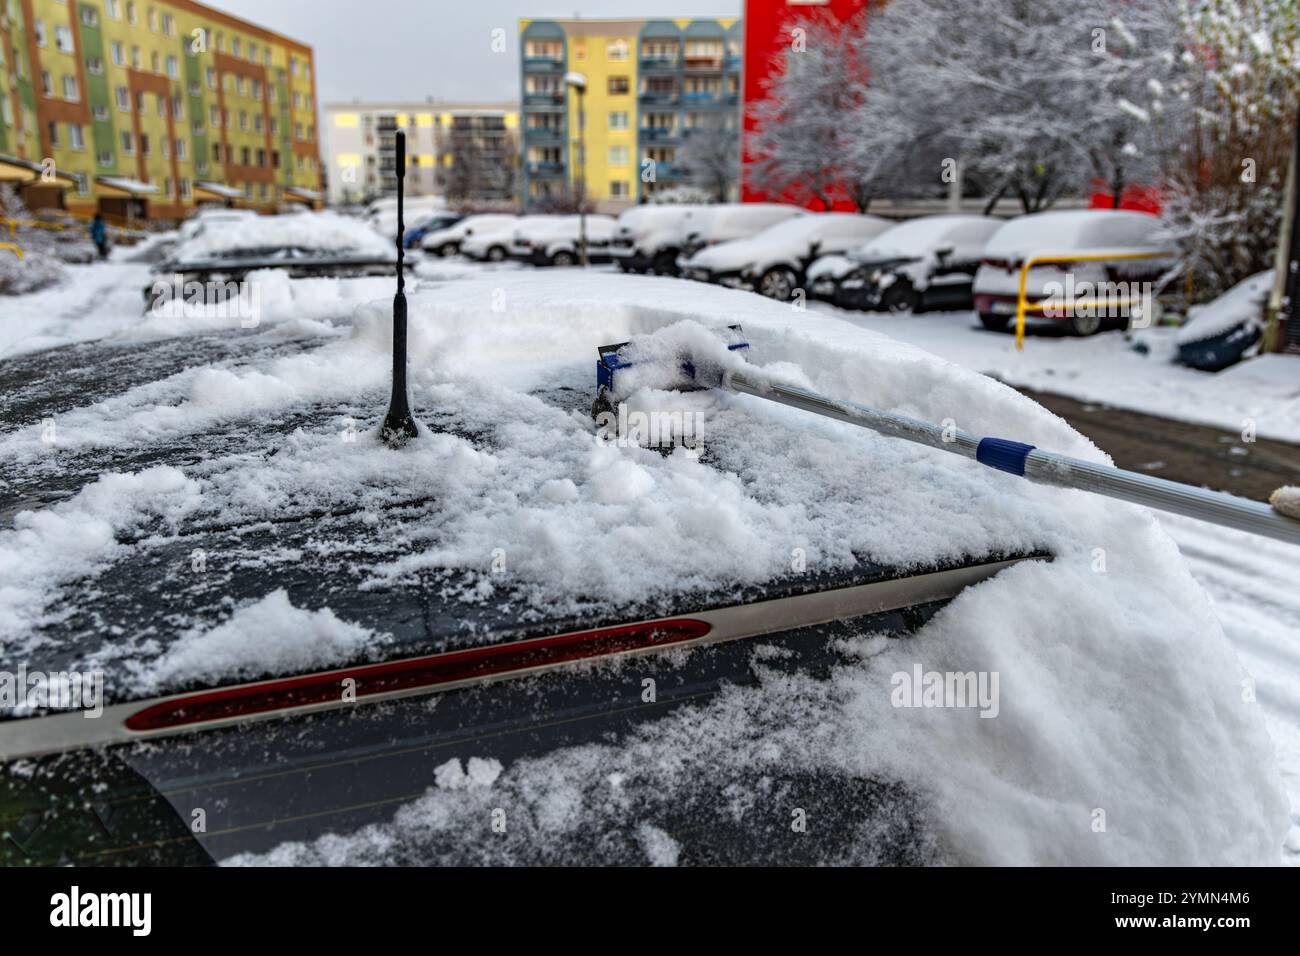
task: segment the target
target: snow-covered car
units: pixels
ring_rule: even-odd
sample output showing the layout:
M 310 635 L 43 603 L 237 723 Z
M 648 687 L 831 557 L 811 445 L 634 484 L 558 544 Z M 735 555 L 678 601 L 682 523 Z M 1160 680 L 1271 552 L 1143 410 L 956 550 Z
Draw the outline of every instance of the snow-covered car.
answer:
M 410 249 L 420 246 L 426 235 L 448 229 L 466 217 L 461 214 L 446 212 L 439 212 L 434 214 L 422 217 L 415 226 L 407 228 L 404 240 L 405 248 Z
M 1275 270 L 1267 270 L 1245 279 L 1209 303 L 1192 307 L 1186 324 L 1177 331 L 1178 362 L 1205 371 L 1217 372 L 1230 366 L 1251 354 L 1263 337 L 1265 306 L 1274 285 Z
M 171 324 L 167 338 L 90 342 L 0 361 L 26 408 L 59 408 L 57 433 L 26 412 L 0 421 L 0 657 L 34 688 L 51 676 L 59 702 L 0 703 L 0 788 L 6 813 L 0 863 L 447 864 L 1276 864 L 1289 816 L 1259 705 L 1242 702 L 1244 674 L 1210 602 L 1158 520 L 1145 508 L 1023 481 L 964 459 L 743 395 L 632 385 L 619 399 L 627 429 L 602 428 L 588 417 L 598 346 L 634 339 L 670 359 L 742 322 L 752 372 L 854 400 L 1100 462 L 1106 456 L 1062 420 L 1002 383 L 830 315 L 812 325 L 780 303 L 665 278 L 521 269 L 408 290 L 410 387 L 420 434 L 399 450 L 378 440 L 393 371 L 391 300 L 372 278 L 267 296 L 261 326 L 220 336 Z
M 1031 214 L 1008 221 L 989 238 L 973 286 L 975 308 L 985 329 L 1003 330 L 1016 315 L 1022 268 L 1031 258 L 1060 257 L 1062 261 L 1030 267 L 1026 281 L 1027 317 L 1065 322 L 1074 335 L 1090 335 L 1099 331 L 1107 320 L 1129 319 L 1134 307 L 1144 302 L 1154 283 L 1170 266 L 1169 247 L 1158 217 L 1140 212 L 1104 210 L 1075 210 Z M 1106 261 L 1087 261 L 1092 256 Z
M 1003 221 L 981 216 L 937 215 L 922 217 L 898 224 L 844 255 L 825 255 L 810 266 L 807 279 L 811 296 L 843 308 L 892 311 L 963 310 L 973 309 L 972 284 L 986 243 Z
M 678 230 L 677 245 L 679 253 L 676 265 L 680 271 L 685 260 L 704 248 L 739 239 L 751 238 L 766 229 L 788 219 L 809 214 L 804 208 L 778 203 L 728 203 L 690 207 Z
M 683 261 L 682 274 L 689 278 L 752 291 L 780 301 L 789 301 L 803 284 L 807 268 L 819 255 L 845 252 L 889 229 L 894 223 L 880 217 L 842 213 L 824 213 L 787 218 L 750 238 L 732 240 L 708 246 Z
M 218 207 L 216 208 L 201 208 L 181 225 L 178 234 L 179 241 L 184 242 L 193 238 L 206 229 L 218 228 L 222 224 L 230 224 L 256 218 L 258 214 L 251 210 L 231 209 Z
M 475 261 L 502 262 L 509 258 L 518 229 L 530 229 L 555 223 L 560 217 L 552 215 L 533 215 L 529 216 L 512 217 L 509 221 L 477 227 L 472 234 L 461 240 L 459 248 L 459 254 Z
M 511 247 L 511 258 L 538 266 L 575 266 L 581 261 L 580 242 L 582 225 L 578 216 L 556 217 L 551 221 L 517 227 Z M 609 246 L 614 233 L 616 219 L 605 215 L 592 214 L 586 216 L 587 262 L 596 264 L 607 263 L 613 259 Z
M 456 254 L 465 240 L 484 233 L 513 227 L 520 217 L 510 214 L 479 214 L 465 217 L 451 227 L 426 233 L 419 244 L 425 252 L 447 257 Z
M 628 272 L 653 272 L 669 276 L 677 273 L 676 259 L 680 252 L 682 226 L 692 211 L 706 207 L 684 204 L 639 205 L 620 214 L 611 244 L 611 251 L 621 270 Z

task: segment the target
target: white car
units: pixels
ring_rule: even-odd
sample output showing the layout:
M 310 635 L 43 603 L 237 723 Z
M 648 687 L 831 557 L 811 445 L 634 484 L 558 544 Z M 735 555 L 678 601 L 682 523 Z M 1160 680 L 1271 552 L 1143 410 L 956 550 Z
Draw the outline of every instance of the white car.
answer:
M 984 327 L 1002 331 L 1017 313 L 1022 267 L 1033 258 L 1060 257 L 1062 261 L 1030 267 L 1026 281 L 1027 315 L 1066 321 L 1071 333 L 1088 336 L 1099 331 L 1105 318 L 1126 318 L 1141 297 L 1138 291 L 1161 274 L 1170 264 L 1167 241 L 1161 235 L 1161 220 L 1145 213 L 1105 210 L 1076 210 L 1033 214 L 1009 221 L 990 238 L 974 280 L 974 305 Z M 1116 302 L 1104 310 L 1066 307 L 1066 299 L 1079 302 L 1095 301 L 1103 295 Z M 1149 258 L 1082 261 L 1086 257 L 1119 257 L 1144 256 Z M 1070 297 L 1071 289 L 1082 292 Z
M 676 264 L 680 270 L 686 260 L 703 248 L 738 239 L 750 238 L 770 227 L 791 218 L 808 215 L 808 211 L 800 207 L 775 203 L 733 203 L 692 207 L 680 225 L 677 240 L 680 251 Z
M 459 254 L 478 261 L 501 262 L 509 258 L 517 230 L 524 225 L 555 221 L 558 217 L 546 215 L 513 217 L 512 221 L 500 223 L 475 230 L 474 234 L 463 240 L 459 248 Z
M 676 260 L 680 252 L 683 225 L 693 212 L 707 207 L 679 204 L 643 205 L 626 211 L 619 216 L 610 251 L 624 272 L 652 272 L 660 274 L 675 274 L 677 270 Z
M 551 217 L 550 221 L 516 227 L 510 252 L 511 258 L 537 265 L 572 266 L 581 262 L 580 241 L 583 229 L 580 216 Z M 617 221 L 608 215 L 586 215 L 585 231 L 588 263 L 605 263 L 611 261 L 610 245 Z
M 428 233 L 422 238 L 421 247 L 426 252 L 445 257 L 456 254 L 464 241 L 472 236 L 501 228 L 512 227 L 519 220 L 518 216 L 507 214 L 483 214 L 469 216 L 448 228 Z
M 803 282 L 807 268 L 819 254 L 844 252 L 889 229 L 894 224 L 880 217 L 842 213 L 825 213 L 792 217 L 768 228 L 751 238 L 728 241 L 703 249 L 683 262 L 683 274 L 690 278 L 753 291 L 781 301 L 789 301 Z
M 963 310 L 972 309 L 972 281 L 989 238 L 1003 225 L 1003 220 L 971 215 L 937 215 L 920 217 L 898 224 L 845 255 L 829 255 L 818 259 L 808 270 L 809 294 L 844 308 L 913 312 L 940 309 Z

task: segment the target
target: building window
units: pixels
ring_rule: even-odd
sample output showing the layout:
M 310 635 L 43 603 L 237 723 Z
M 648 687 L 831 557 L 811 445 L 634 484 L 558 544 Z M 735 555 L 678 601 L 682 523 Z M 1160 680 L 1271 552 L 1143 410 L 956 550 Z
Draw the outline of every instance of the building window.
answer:
M 88 72 L 95 75 L 102 75 L 104 72 L 104 66 L 103 62 L 99 57 L 87 57 L 86 66 Z
M 82 128 L 79 124 L 68 124 L 69 142 L 70 149 L 81 151 L 85 148 L 84 136 Z
M 174 36 L 175 30 L 173 17 L 165 14 L 162 19 L 163 29 L 164 34 L 169 37 Z
M 97 156 L 97 162 L 100 167 L 109 168 L 113 167 L 113 157 L 111 152 L 107 151 L 100 151 Z
M 109 17 L 116 20 L 121 20 L 121 5 L 120 0 L 106 0 L 105 5 L 106 11 Z
M 75 179 L 77 192 L 79 196 L 84 197 L 89 196 L 91 193 L 88 175 L 83 173 L 73 173 Z
M 142 64 L 140 47 L 132 45 L 131 60 L 132 68 L 139 70 Z
M 249 166 L 250 164 L 251 155 L 249 147 L 241 147 L 241 165 L 245 166 Z
M 209 89 L 215 90 L 217 86 L 216 72 L 213 67 L 208 67 L 206 70 L 206 82 Z
M 34 34 L 38 46 L 43 48 L 47 46 L 47 38 L 45 25 L 42 20 L 36 19 L 34 25 Z
M 624 61 L 628 59 L 629 55 L 629 45 L 625 40 L 620 39 L 611 41 L 607 44 L 606 51 L 607 59 L 611 61 Z
M 180 195 L 183 200 L 189 200 L 191 197 L 191 186 L 189 178 L 182 178 L 180 181 Z
M 625 166 L 629 164 L 629 151 L 627 146 L 623 145 L 609 147 L 608 155 L 608 164 L 614 166 Z
M 257 166 L 264 169 L 266 165 L 266 153 L 265 149 L 257 149 Z
M 199 97 L 201 94 L 201 88 L 199 83 L 195 81 L 191 81 L 188 85 L 188 91 L 190 96 L 195 97 Z
M 134 155 L 135 149 L 133 135 L 131 132 L 123 131 L 120 135 L 120 139 L 122 151 L 125 155 Z M 128 12 L 130 9 L 130 5 L 128 5 Z
M 168 55 L 166 63 L 166 68 L 168 76 L 174 79 L 179 77 L 178 59 L 173 55 Z
M 68 26 L 56 26 L 55 32 L 56 48 L 61 52 L 70 54 L 74 52 L 74 45 L 71 30 Z
M 118 109 L 123 112 L 130 112 L 130 99 L 128 89 L 123 86 L 116 87 L 116 97 Z
M 172 110 L 173 120 L 183 121 L 185 117 L 183 101 L 182 97 L 175 94 L 172 98 Z
M 98 105 L 93 108 L 93 116 L 96 121 L 103 122 L 109 121 L 109 111 L 107 107 L 102 105 Z
M 629 127 L 629 113 L 626 111 L 609 112 L 608 123 L 608 128 L 612 131 L 626 131 Z
M 243 131 L 248 131 L 248 116 L 247 112 L 241 110 L 239 113 L 239 129 Z
M 128 0 L 126 6 L 128 22 L 133 25 L 138 23 L 138 15 L 135 3 Z
M 608 77 L 607 84 L 607 90 L 609 95 L 623 95 L 628 93 L 630 89 L 630 85 L 629 78 L 624 75 L 613 75 Z
M 42 92 L 44 96 L 49 97 L 53 96 L 53 87 L 50 72 L 42 70 L 41 75 L 41 82 Z
M 113 41 L 110 46 L 112 62 L 118 66 L 124 66 L 126 62 L 124 47 L 120 41 Z
M 253 79 L 251 85 L 251 90 L 253 98 L 261 100 L 262 96 L 262 85 L 259 80 Z
M 158 18 L 156 10 L 151 7 L 148 11 L 147 17 L 149 30 L 156 33 L 158 29 Z
M 610 181 L 610 194 L 611 198 L 620 199 L 625 199 L 630 197 L 630 190 L 628 181 Z
M 98 26 L 99 21 L 97 12 L 93 7 L 85 6 L 81 6 L 81 21 L 87 26 L 92 28 Z
M 175 142 L 175 150 L 176 158 L 180 161 L 186 161 L 188 158 L 187 153 L 186 142 L 182 139 L 177 139 Z
M 61 147 L 59 124 L 51 121 L 48 125 L 48 131 L 50 144 L 53 149 L 57 149 Z
M 232 39 L 231 48 L 232 57 L 241 57 L 242 54 L 241 49 L 241 40 L 237 37 Z
M 63 88 L 63 96 L 66 101 L 79 101 L 79 90 L 76 77 L 72 75 L 65 75 L 62 82 Z
M 263 115 L 257 112 L 253 117 L 253 125 L 255 133 L 263 133 Z

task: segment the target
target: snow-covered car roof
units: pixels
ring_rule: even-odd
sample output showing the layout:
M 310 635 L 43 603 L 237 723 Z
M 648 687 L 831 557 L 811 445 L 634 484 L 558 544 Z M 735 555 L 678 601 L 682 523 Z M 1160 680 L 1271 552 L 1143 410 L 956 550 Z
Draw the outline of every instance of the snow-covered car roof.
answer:
M 754 232 L 760 231 L 787 218 L 809 214 L 806 210 L 791 205 L 774 203 L 730 203 L 691 208 L 681 225 L 684 234 L 711 235 L 738 228 Z
M 768 227 L 752 237 L 733 240 L 703 249 L 692 257 L 691 265 L 708 268 L 725 268 L 751 263 L 764 264 L 791 259 L 797 262 L 815 244 L 830 244 L 843 248 L 889 229 L 893 222 L 879 217 L 840 213 L 820 213 L 788 218 Z
M 1115 253 L 1160 251 L 1166 248 L 1166 241 L 1160 237 L 1161 223 L 1157 217 L 1140 212 L 1101 210 L 1072 210 L 1031 214 L 1008 221 L 989 238 L 985 251 L 986 258 L 1016 261 L 1031 256 L 1091 250 Z
M 514 231 L 515 237 L 541 239 L 558 238 L 571 234 L 577 237 L 581 218 L 576 215 L 542 217 L 530 222 L 519 222 Z M 615 218 L 606 215 L 589 214 L 586 218 L 588 228 L 612 234 L 615 224 Z
M 621 213 L 617 218 L 619 231 L 638 232 L 661 229 L 684 221 L 691 212 L 702 207 L 680 204 L 668 204 L 660 205 L 647 204 L 636 206 Z
M 939 246 L 952 245 L 957 256 L 963 258 L 969 255 L 978 255 L 995 233 L 1005 225 L 1004 221 L 989 217 L 946 214 L 920 217 L 897 224 L 871 239 L 853 253 L 854 257 L 863 261 L 922 256 L 934 253 Z
M 360 220 L 328 212 L 302 211 L 284 215 L 242 217 L 232 220 L 205 221 L 195 234 L 179 243 L 173 252 L 173 258 L 181 262 L 234 257 L 245 253 L 292 250 L 387 259 L 396 259 L 393 239 L 386 239 Z
M 596 346 L 644 334 L 667 350 L 741 323 L 760 372 L 829 394 L 1099 462 L 1106 457 L 1062 420 L 1006 385 L 840 319 L 802 314 L 751 295 L 659 277 L 517 272 L 502 298 L 500 272 L 409 291 L 411 398 L 425 431 L 403 450 L 387 449 L 374 434 L 390 391 L 391 286 L 283 282 L 266 300 L 261 328 L 222 340 L 194 339 L 192 359 L 176 372 L 176 338 L 107 371 L 84 354 L 39 356 L 85 369 L 75 396 L 61 398 L 57 432 L 16 422 L 0 434 L 0 487 L 31 506 L 0 531 L 0 651 L 34 670 L 102 670 L 110 700 L 390 657 L 438 634 L 443 648 L 475 646 L 499 626 L 663 613 L 684 603 L 863 565 L 924 568 L 949 558 L 1046 551 L 962 592 L 907 639 L 856 631 L 804 635 L 840 655 L 823 674 L 780 668 L 784 650 L 753 647 L 752 681 L 642 725 L 628 737 L 566 748 L 510 764 L 440 767 L 437 784 L 380 826 L 282 847 L 278 861 L 365 860 L 386 846 L 431 863 L 492 806 L 508 805 L 529 840 L 562 840 L 638 817 L 637 793 L 684 794 L 742 769 L 768 778 L 830 771 L 889 790 L 924 833 L 924 863 L 1273 863 L 1288 820 L 1258 709 L 1241 700 L 1242 672 L 1207 597 L 1152 514 L 1138 507 L 1036 484 L 944 454 L 739 394 L 633 390 L 629 409 L 701 415 L 702 455 L 598 442 L 589 412 Z M 997 675 L 997 710 L 901 705 L 898 690 L 921 673 Z M 726 793 L 741 817 L 766 798 L 758 785 Z M 1100 839 L 1089 822 L 1100 805 L 1113 825 Z
M 1198 342 L 1226 332 L 1236 326 L 1253 320 L 1258 321 L 1262 318 L 1263 309 L 1274 284 L 1275 270 L 1267 270 L 1245 279 L 1209 303 L 1193 306 L 1186 324 L 1178 330 L 1176 340 L 1178 344 Z

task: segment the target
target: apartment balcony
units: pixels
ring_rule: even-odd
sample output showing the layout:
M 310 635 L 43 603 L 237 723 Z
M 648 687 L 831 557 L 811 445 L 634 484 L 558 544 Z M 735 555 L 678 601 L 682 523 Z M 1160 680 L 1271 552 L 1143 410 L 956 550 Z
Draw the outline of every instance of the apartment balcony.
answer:
M 678 58 L 674 56 L 643 56 L 640 61 L 640 68 L 643 73 L 671 73 L 677 71 L 679 62 Z
M 524 94 L 523 101 L 524 106 L 530 108 L 539 108 L 562 109 L 565 104 L 565 97 L 563 92 L 530 92 Z
M 563 130 L 559 128 L 536 127 L 538 128 L 527 128 L 525 131 L 525 141 L 528 143 L 558 143 L 562 141 L 563 137 Z
M 709 73 L 722 73 L 724 68 L 724 58 L 720 56 L 687 56 L 684 63 L 685 71 L 692 74 Z
M 678 94 L 674 91 L 643 91 L 640 95 L 639 99 L 641 104 L 653 106 L 654 105 L 675 105 L 678 101 Z
M 643 140 L 658 141 L 664 141 L 674 139 L 678 135 L 676 128 L 668 127 L 641 127 L 639 130 L 639 138 Z
M 722 102 L 722 94 L 715 92 L 694 92 L 684 94 L 683 99 L 684 106 L 706 106 L 717 105 Z
M 547 178 L 563 176 L 565 171 L 564 163 L 560 162 L 529 162 L 526 167 L 529 175 L 535 177 Z
M 725 57 L 725 70 L 730 73 L 740 73 L 742 70 L 742 56 L 733 54 Z
M 564 61 L 562 57 L 554 56 L 525 56 L 523 62 L 525 72 L 543 73 L 548 72 L 557 72 L 562 70 L 564 66 Z
M 656 182 L 675 181 L 682 179 L 685 175 L 685 170 L 683 166 L 675 162 L 655 161 L 653 167 Z M 643 163 L 647 161 L 643 159 Z

